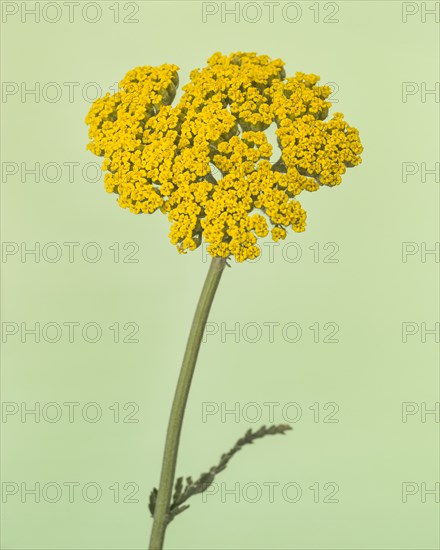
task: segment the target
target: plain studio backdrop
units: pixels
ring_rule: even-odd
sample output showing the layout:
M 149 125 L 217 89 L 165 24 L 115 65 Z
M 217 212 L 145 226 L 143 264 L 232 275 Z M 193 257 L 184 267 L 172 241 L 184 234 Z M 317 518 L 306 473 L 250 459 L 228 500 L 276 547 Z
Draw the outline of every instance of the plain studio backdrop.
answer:
M 184 424 L 177 474 L 195 477 L 213 465 L 250 427 L 289 422 L 294 431 L 257 442 L 237 454 L 206 496 L 192 497 L 189 510 L 176 518 L 167 531 L 166 546 L 171 550 L 197 549 L 416 550 L 438 548 L 438 444 L 438 348 L 438 163 L 438 32 L 434 2 L 225 2 L 168 1 L 102 2 L 94 3 L 2 2 L 2 113 L 3 367 L 3 547 L 12 550 L 137 550 L 146 547 L 152 521 L 147 510 L 149 492 L 158 482 L 168 415 L 190 323 L 209 263 L 203 250 L 180 256 L 168 240 L 169 223 L 162 214 L 136 216 L 117 206 L 114 195 L 105 194 L 98 159 L 85 149 L 88 139 L 84 120 L 92 100 L 111 90 L 134 66 L 173 63 L 180 67 L 180 85 L 215 52 L 253 51 L 284 60 L 287 76 L 299 71 L 317 74 L 333 88 L 331 113 L 339 111 L 359 130 L 364 149 L 362 165 L 346 172 L 341 186 L 299 196 L 308 214 L 307 230 L 273 246 L 263 239 L 260 260 L 226 268 L 215 300 L 195 374 Z

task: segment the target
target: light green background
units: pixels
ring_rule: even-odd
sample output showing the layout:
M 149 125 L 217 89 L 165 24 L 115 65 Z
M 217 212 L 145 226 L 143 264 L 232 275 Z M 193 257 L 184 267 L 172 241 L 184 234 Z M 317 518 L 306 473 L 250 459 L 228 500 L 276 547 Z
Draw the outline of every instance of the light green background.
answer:
M 312 72 L 339 86 L 333 111 L 342 111 L 351 125 L 358 127 L 365 149 L 361 166 L 347 172 L 342 187 L 300 196 L 309 216 L 306 233 L 289 235 L 287 242 L 301 245 L 301 261 L 287 262 L 278 248 L 271 263 L 266 250 L 258 263 L 235 265 L 225 271 L 211 314 L 211 322 L 228 326 L 259 323 L 265 331 L 257 343 L 212 335 L 202 348 L 186 415 L 178 467 L 179 474 L 196 476 L 209 467 L 249 428 L 271 423 L 263 402 L 280 402 L 273 422 L 284 422 L 280 408 L 291 401 L 301 404 L 303 415 L 288 435 L 268 438 L 240 452 L 217 480 L 230 490 L 237 483 L 257 482 L 264 491 L 259 502 L 235 501 L 232 496 L 193 497 L 190 509 L 176 519 L 167 531 L 167 549 L 357 549 L 394 550 L 439 548 L 438 506 L 431 494 L 423 504 L 420 493 L 401 503 L 402 482 L 426 483 L 428 490 L 438 481 L 438 426 L 432 414 L 422 423 L 420 414 L 401 420 L 402 402 L 426 403 L 431 409 L 438 400 L 438 347 L 432 334 L 424 344 L 419 333 L 402 344 L 402 322 L 426 323 L 430 329 L 438 319 L 437 264 L 432 254 L 422 263 L 420 253 L 401 261 L 402 242 L 425 243 L 430 249 L 438 239 L 438 183 L 431 174 L 423 184 L 418 173 L 402 183 L 402 162 L 426 163 L 430 169 L 438 159 L 438 98 L 416 94 L 402 102 L 402 82 L 424 83 L 430 89 L 438 79 L 438 29 L 431 15 L 422 23 L 420 12 L 402 23 L 400 2 L 339 2 L 338 23 L 313 22 L 312 2 L 300 2 L 303 17 L 295 24 L 282 20 L 279 8 L 272 24 L 266 14 L 254 24 L 228 16 L 223 24 L 219 13 L 202 23 L 201 2 L 139 2 L 138 24 L 114 24 L 109 2 L 102 2 L 103 18 L 95 24 L 64 18 L 58 23 L 21 23 L 18 14 L 2 25 L 2 81 L 21 83 L 79 82 L 72 104 L 65 93 L 58 103 L 2 98 L 2 161 L 20 163 L 79 162 L 81 167 L 97 160 L 85 150 L 87 131 L 83 121 L 90 105 L 78 93 L 89 82 L 98 82 L 104 92 L 136 65 L 178 64 L 182 82 L 214 52 L 253 51 L 284 59 L 287 73 Z M 104 329 L 102 340 L 92 345 L 79 338 L 69 344 L 65 333 L 58 344 L 23 342 L 15 335 L 2 348 L 2 400 L 28 403 L 98 402 L 104 418 L 98 423 L 85 422 L 78 413 L 70 424 L 65 413 L 59 423 L 20 421 L 18 415 L 2 419 L 2 482 L 28 483 L 99 482 L 104 494 L 98 503 L 68 502 L 65 492 L 59 503 L 22 503 L 18 494 L 2 505 L 2 549 L 146 549 L 151 523 L 147 510 L 148 492 L 157 483 L 168 413 L 191 318 L 207 268 L 200 251 L 180 257 L 167 240 L 168 223 L 162 215 L 136 217 L 118 207 L 100 183 L 88 183 L 80 175 L 71 183 L 65 173 L 57 183 L 20 181 L 20 173 L 2 182 L 2 240 L 10 242 L 98 242 L 104 258 L 96 263 L 66 260 L 66 252 L 58 263 L 25 261 L 11 255 L 3 265 L 2 322 L 98 322 Z M 253 424 L 245 414 L 222 423 L 219 414 L 202 421 L 202 402 L 225 403 L 228 408 L 254 402 L 264 411 L 260 422 Z M 298 344 L 284 341 L 279 327 L 271 343 L 264 322 L 299 323 L 304 331 Z M 109 325 L 134 321 L 139 325 L 138 344 L 113 343 Z M 115 263 L 108 248 L 113 243 L 138 242 L 138 263 Z M 138 423 L 114 423 L 109 408 L 114 402 L 139 404 Z M 310 325 L 335 321 L 339 326 L 339 343 L 314 343 Z M 139 484 L 138 503 L 114 503 L 109 486 L 116 482 Z M 332 482 L 339 484 L 338 503 L 314 503 L 310 485 Z M 314 262 L 310 245 L 339 244 L 338 263 Z M 310 405 L 339 404 L 338 423 L 314 422 Z M 281 497 L 280 487 L 296 481 L 304 491 L 300 502 L 290 503 Z M 267 482 L 279 483 L 272 503 L 268 497 Z

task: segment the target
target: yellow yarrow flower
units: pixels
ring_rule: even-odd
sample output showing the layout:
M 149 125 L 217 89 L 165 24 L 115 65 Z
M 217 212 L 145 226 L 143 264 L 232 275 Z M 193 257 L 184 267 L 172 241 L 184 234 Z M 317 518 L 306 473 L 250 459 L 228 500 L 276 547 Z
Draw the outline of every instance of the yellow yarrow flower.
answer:
M 331 103 L 326 100 L 332 92 L 328 86 L 318 86 L 318 75 L 299 73 L 287 79 L 281 59 L 270 60 L 269 56 L 238 52 L 227 56 L 217 52 L 209 59 L 206 67 L 192 71 L 179 102 L 172 106 L 178 84 L 178 66 L 166 64 L 156 67 L 144 66 L 130 70 L 120 83 L 120 91 L 112 95 L 108 93 L 94 102 L 86 118 L 90 136 L 89 151 L 105 158 L 102 167 L 106 192 L 118 194 L 118 204 L 134 213 L 151 213 L 159 209 L 171 221 L 170 240 L 181 251 L 194 250 L 205 240 L 210 255 L 226 258 L 233 256 L 239 261 L 256 258 L 261 253 L 256 241 L 270 233 L 274 241 L 285 238 L 289 227 L 297 233 L 305 230 L 306 213 L 296 198 L 303 190 L 316 191 L 322 185 L 332 186 L 340 184 L 346 168 L 360 164 L 362 148 L 357 129 L 349 126 L 340 112 L 326 122 Z M 270 161 L 273 151 L 264 131 L 274 123 L 281 157 L 274 165 Z

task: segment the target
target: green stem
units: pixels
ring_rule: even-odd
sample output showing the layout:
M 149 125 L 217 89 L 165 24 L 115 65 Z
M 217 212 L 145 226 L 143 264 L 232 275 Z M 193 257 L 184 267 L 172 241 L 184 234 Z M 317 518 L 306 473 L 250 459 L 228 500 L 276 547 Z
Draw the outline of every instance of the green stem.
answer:
M 169 510 L 174 481 L 180 436 L 186 404 L 200 346 L 209 312 L 226 262 L 225 258 L 213 257 L 199 300 L 193 320 L 172 405 L 167 432 L 163 458 L 161 476 L 155 506 L 153 525 L 150 540 L 149 550 L 162 550 L 167 526 L 167 515 Z

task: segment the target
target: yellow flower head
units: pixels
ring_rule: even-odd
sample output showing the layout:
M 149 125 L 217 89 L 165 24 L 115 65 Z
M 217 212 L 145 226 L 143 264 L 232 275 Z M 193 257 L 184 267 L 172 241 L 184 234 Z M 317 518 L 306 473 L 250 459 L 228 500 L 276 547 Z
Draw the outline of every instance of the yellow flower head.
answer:
M 306 214 L 295 197 L 304 190 L 315 191 L 322 185 L 337 186 L 347 168 L 360 164 L 362 147 L 357 130 L 346 123 L 340 112 L 325 122 L 331 103 L 326 101 L 331 91 L 329 86 L 318 86 L 319 76 L 297 72 L 294 77 L 286 78 L 282 60 L 239 51 L 228 56 L 216 53 L 208 61 L 207 67 L 192 71 L 179 102 L 171 107 L 178 84 L 178 66 L 138 67 L 128 72 L 120 84 L 120 91 L 112 95 L 108 93 L 94 102 L 85 120 L 90 127 L 88 149 L 103 159 L 105 190 L 119 196 L 118 205 L 135 213 L 151 213 L 159 209 L 171 221 L 170 240 L 182 252 L 194 249 L 205 241 L 212 256 L 228 257 L 233 255 L 239 262 L 259 256 L 258 238 L 271 234 L 273 240 L 285 239 L 287 226 L 298 232 L 304 231 Z M 281 157 L 274 164 L 270 161 L 273 151 L 264 131 L 274 123 Z

